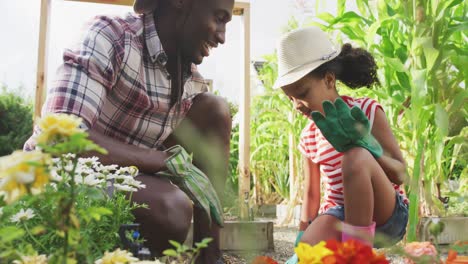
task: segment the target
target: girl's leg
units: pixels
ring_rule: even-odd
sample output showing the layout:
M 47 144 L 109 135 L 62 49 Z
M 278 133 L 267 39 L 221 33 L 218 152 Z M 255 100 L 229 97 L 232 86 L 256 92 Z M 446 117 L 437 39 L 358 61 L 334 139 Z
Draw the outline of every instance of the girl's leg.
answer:
M 357 147 L 349 150 L 343 154 L 342 167 L 344 189 L 345 211 L 345 223 L 355 226 L 370 226 L 374 220 L 377 226 L 384 224 L 392 216 L 396 201 L 395 191 L 390 181 L 374 157 L 365 149 Z
M 314 220 L 308 227 L 305 231 L 301 239 L 301 242 L 307 243 L 311 245 L 315 245 L 321 241 L 332 239 L 341 240 L 341 233 L 339 229 L 341 222 L 337 217 L 330 215 L 321 215 Z

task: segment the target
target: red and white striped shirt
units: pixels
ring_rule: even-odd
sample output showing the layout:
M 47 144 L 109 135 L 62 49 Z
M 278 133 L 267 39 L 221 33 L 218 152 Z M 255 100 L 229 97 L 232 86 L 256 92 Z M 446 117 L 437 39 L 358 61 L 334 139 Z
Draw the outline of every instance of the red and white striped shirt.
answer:
M 319 212 L 322 213 L 331 208 L 338 205 L 344 205 L 343 185 L 343 181 L 341 164 L 343 153 L 336 151 L 333 147 L 325 138 L 312 120 L 302 131 L 299 146 L 300 152 L 311 160 L 311 161 L 320 165 L 321 177 L 325 190 L 323 200 Z M 363 111 L 369 120 L 372 129 L 376 111 L 379 108 L 383 110 L 381 105 L 375 100 L 368 98 L 361 98 L 357 99 L 347 96 L 340 96 L 350 107 L 357 106 Z M 396 191 L 403 196 L 403 200 L 407 205 L 409 202 L 403 190 L 399 185 L 393 184 Z

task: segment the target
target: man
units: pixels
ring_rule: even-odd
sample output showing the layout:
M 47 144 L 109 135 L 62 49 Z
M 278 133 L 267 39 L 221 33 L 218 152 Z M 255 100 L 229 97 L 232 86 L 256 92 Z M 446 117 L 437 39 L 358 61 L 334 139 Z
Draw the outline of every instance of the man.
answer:
M 228 166 L 231 119 L 228 104 L 219 97 L 204 92 L 206 87 L 194 64 L 200 64 L 210 53 L 211 49 L 225 42 L 226 24 L 231 20 L 234 0 L 135 0 L 134 9 L 137 14 L 130 14 L 123 18 L 99 16 L 91 25 L 79 47 L 74 50 L 66 50 L 56 80 L 49 91 L 42 113 L 66 113 L 80 116 L 84 121 L 83 125 L 96 143 L 108 150 L 109 154 L 99 157 L 103 163 L 138 167 L 141 173 L 140 179 L 147 187 L 133 194 L 133 201 L 148 204 L 149 208 L 135 211 L 136 221 L 141 224 L 141 232 L 152 252 L 159 253 L 170 247 L 168 240 L 184 241 L 188 232 L 193 214 L 194 224 L 194 241 L 198 242 L 207 237 L 214 239 L 198 258 L 198 263 L 219 263 L 221 256 L 219 245 L 219 226 L 201 209 L 193 206 L 186 194 L 165 179 L 155 176 L 157 172 L 167 170 L 165 162 L 169 154 L 162 150 L 179 143 L 189 152 L 194 154 L 194 163 L 208 175 L 217 192 L 221 194 Z M 204 162 L 212 159 L 213 155 L 221 157 L 216 164 Z M 24 145 L 27 149 L 35 146 L 31 139 Z M 206 150 L 206 145 L 219 147 Z

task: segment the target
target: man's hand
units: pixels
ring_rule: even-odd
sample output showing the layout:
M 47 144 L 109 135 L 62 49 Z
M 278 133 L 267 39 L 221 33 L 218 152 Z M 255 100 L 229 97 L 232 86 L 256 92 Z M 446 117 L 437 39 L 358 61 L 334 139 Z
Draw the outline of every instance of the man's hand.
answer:
M 362 147 L 366 149 L 376 158 L 382 156 L 383 152 L 382 148 L 376 139 L 372 135 L 370 131 L 370 125 L 369 121 L 361 109 L 356 106 L 350 109 L 346 103 L 341 98 L 337 98 L 334 104 L 329 101 L 323 101 L 324 117 L 320 112 L 316 111 L 311 113 L 312 118 L 324 136 L 338 152 L 344 152 L 354 147 Z

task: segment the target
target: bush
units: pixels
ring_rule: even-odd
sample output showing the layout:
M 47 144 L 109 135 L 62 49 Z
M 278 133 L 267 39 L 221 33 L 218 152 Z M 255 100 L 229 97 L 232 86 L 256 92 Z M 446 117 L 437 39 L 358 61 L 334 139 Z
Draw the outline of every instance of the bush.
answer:
M 33 108 L 31 103 L 25 101 L 22 97 L 10 92 L 4 92 L 0 94 L 0 156 L 10 155 L 14 150 L 22 148 L 24 143 L 32 133 L 33 125 Z

